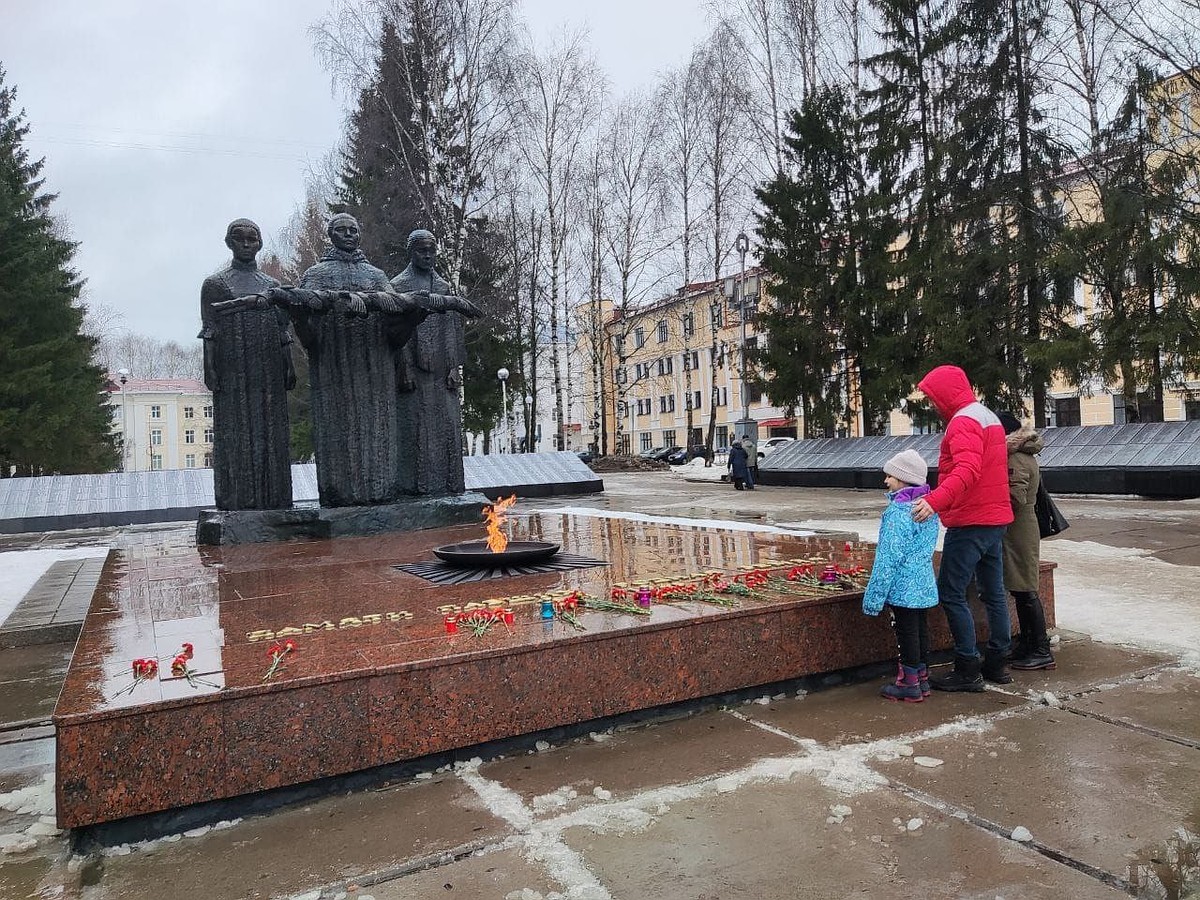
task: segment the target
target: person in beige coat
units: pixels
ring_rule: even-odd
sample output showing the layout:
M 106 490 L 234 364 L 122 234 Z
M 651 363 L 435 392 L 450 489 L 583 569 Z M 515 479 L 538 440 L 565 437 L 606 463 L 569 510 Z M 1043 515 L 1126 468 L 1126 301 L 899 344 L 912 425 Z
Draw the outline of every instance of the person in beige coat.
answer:
M 998 415 L 1006 433 L 1008 456 L 1009 492 L 1015 520 L 1008 527 L 1003 544 L 1003 567 L 1005 587 L 1015 597 L 1020 633 L 1013 645 L 1011 668 L 1017 670 L 1055 669 L 1056 664 L 1050 649 L 1044 611 L 1039 595 L 1040 534 L 1035 511 L 1035 504 L 1041 477 L 1037 454 L 1045 447 L 1042 437 L 1009 413 Z

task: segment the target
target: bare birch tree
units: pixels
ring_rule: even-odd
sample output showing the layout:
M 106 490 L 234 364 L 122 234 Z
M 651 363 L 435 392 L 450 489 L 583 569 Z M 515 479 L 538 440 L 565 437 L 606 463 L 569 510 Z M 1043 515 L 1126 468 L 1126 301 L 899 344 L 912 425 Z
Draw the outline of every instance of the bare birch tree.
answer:
M 706 227 L 709 237 L 708 250 L 714 289 L 719 291 L 725 262 L 731 254 L 736 224 L 746 221 L 748 208 L 744 172 L 744 77 L 736 43 L 731 37 L 728 22 L 719 24 L 703 47 L 698 50 L 702 78 L 706 129 L 702 137 L 701 150 L 700 182 L 706 199 Z M 720 321 L 715 303 L 709 319 L 711 384 L 710 389 L 710 413 L 705 443 L 707 457 L 711 464 L 715 436 L 718 399 L 717 369 L 721 358 L 718 337 Z
M 583 35 L 565 33 L 545 51 L 536 50 L 529 39 L 514 61 L 513 89 L 509 96 L 511 120 L 518 132 L 516 148 L 545 217 L 549 327 L 555 430 L 553 449 L 563 449 L 564 391 L 562 348 L 567 318 L 563 298 L 564 270 L 568 236 L 574 224 L 570 203 L 583 141 L 600 103 L 603 83 Z M 533 399 L 537 401 L 535 383 Z
M 627 334 L 632 328 L 636 311 L 657 289 L 663 277 L 657 266 L 670 242 L 665 219 L 664 173 L 660 153 L 661 123 L 657 107 L 644 96 L 634 95 L 625 99 L 612 111 L 602 129 L 602 198 L 607 211 L 604 244 L 613 282 L 613 301 L 619 310 L 616 329 L 611 336 L 618 372 L 614 389 L 617 408 L 627 403 L 627 393 L 638 379 L 630 377 L 627 364 L 632 352 Z M 621 446 L 624 417 L 618 414 L 615 431 L 618 450 Z

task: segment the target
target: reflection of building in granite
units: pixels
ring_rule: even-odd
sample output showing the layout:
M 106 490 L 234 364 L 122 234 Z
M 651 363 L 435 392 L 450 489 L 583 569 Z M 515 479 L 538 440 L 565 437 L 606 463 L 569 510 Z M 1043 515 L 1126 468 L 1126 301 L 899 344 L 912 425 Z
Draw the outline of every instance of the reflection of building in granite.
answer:
M 112 412 L 113 432 L 120 446 L 123 471 L 139 471 L 211 467 L 213 440 L 213 395 L 200 381 L 193 379 L 138 379 L 109 374 L 106 387 Z

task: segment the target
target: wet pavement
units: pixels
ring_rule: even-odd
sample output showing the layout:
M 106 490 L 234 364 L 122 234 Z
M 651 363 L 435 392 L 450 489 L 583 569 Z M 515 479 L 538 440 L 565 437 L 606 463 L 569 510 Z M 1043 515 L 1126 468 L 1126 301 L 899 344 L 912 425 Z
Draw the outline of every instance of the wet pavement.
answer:
M 161 896 L 421 898 L 705 898 L 827 898 L 913 895 L 931 898 L 1186 898 L 1200 895 L 1200 652 L 1191 631 L 1200 615 L 1200 504 L 1063 498 L 1073 529 L 1044 547 L 1043 555 L 1060 562 L 1056 588 L 1061 639 L 1056 671 L 1019 674 L 1011 686 L 974 695 L 941 695 L 921 704 L 889 704 L 876 696 L 880 681 L 765 697 L 619 729 L 606 726 L 569 742 L 480 761 L 464 754 L 456 767 L 195 830 L 80 856 L 42 820 L 51 789 L 51 740 L 34 724 L 0 732 L 0 896 L 99 899 Z M 539 506 L 599 505 L 609 509 L 769 524 L 794 522 L 873 534 L 880 504 L 873 492 L 764 489 L 744 496 L 716 485 L 677 485 L 652 474 L 606 477 L 606 495 Z M 62 646 L 17 657 L 0 650 L 0 694 L 5 721 L 35 720 L 52 700 L 66 655 Z M 46 536 L 22 545 L 55 546 L 80 536 Z M 582 674 L 563 690 L 602 691 Z

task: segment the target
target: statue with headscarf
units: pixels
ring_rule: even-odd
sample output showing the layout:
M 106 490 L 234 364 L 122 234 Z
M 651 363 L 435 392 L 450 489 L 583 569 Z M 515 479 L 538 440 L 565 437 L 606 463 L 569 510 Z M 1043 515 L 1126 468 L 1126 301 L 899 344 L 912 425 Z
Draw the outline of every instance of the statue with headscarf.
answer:
M 417 326 L 414 336 L 401 351 L 400 385 L 402 390 L 399 406 L 401 440 L 411 448 L 416 465 L 411 492 L 422 495 L 458 494 L 464 491 L 462 415 L 460 402 L 461 368 L 466 360 L 464 322 L 459 315 L 430 316 Z M 410 264 L 390 282 L 397 292 L 428 292 L 432 306 L 444 306 L 456 298 L 453 288 L 436 270 L 437 240 L 431 232 L 419 228 L 410 234 L 407 242 Z
M 428 312 L 409 304 L 403 308 L 389 301 L 395 295 L 384 272 L 369 263 L 359 247 L 361 237 L 357 220 L 341 213 L 330 220 L 327 230 L 332 245 L 317 263 L 304 273 L 298 286 L 321 298 L 312 308 L 301 304 L 287 306 L 310 364 L 314 448 L 321 506 L 333 507 L 358 506 L 392 502 L 409 492 L 416 468 L 409 449 L 401 446 L 398 431 L 397 404 L 398 391 L 396 355 Z M 362 292 L 385 303 L 368 311 L 350 303 Z
M 216 506 L 223 510 L 291 508 L 292 498 L 287 391 L 295 385 L 287 314 L 272 306 L 241 307 L 218 314 L 213 305 L 276 287 L 279 282 L 257 269 L 256 257 L 262 246 L 261 230 L 252 220 L 241 218 L 229 223 L 224 241 L 234 255 L 229 265 L 205 280 L 200 291 L 205 384 L 213 394 L 213 465 Z M 197 422 L 191 433 L 202 433 L 202 423 Z

